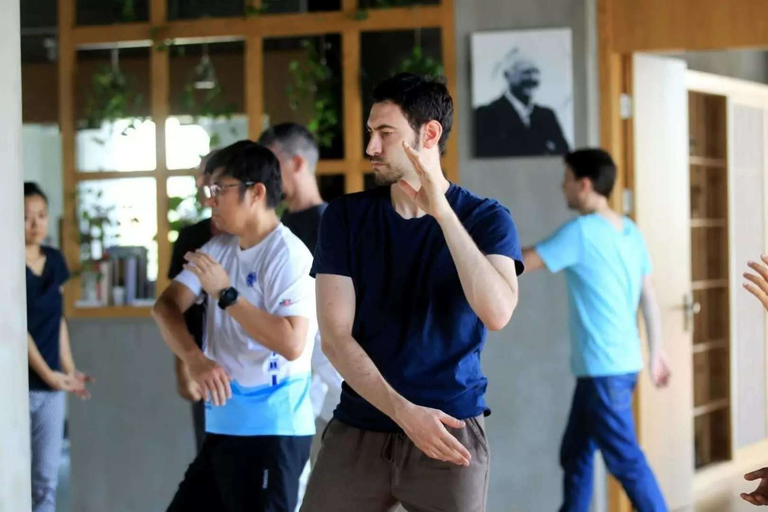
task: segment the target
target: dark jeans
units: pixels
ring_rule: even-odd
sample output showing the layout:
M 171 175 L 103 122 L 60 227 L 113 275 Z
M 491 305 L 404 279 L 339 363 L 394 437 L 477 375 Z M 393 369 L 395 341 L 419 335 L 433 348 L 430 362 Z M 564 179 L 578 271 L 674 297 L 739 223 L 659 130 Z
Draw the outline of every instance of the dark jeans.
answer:
M 312 436 L 230 436 L 207 433 L 203 448 L 188 469 L 167 512 L 294 512 L 297 505 L 298 484 L 299 478 L 309 457 Z
M 640 512 L 664 512 L 668 510 L 655 478 L 638 444 L 635 431 L 632 404 L 633 393 L 637 380 L 636 374 L 618 376 L 578 379 L 571 412 L 561 449 L 561 462 L 564 472 L 564 501 L 560 512 L 588 512 L 593 486 L 593 462 L 596 449 L 600 450 L 610 473 L 619 480 L 636 510 Z

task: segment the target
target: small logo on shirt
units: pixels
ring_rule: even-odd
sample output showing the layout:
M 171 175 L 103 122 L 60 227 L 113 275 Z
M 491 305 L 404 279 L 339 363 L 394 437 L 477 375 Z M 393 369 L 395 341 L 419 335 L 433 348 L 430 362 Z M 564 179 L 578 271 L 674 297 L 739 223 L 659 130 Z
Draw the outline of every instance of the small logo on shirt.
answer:
M 256 274 L 253 272 L 248 274 L 246 280 L 247 284 L 249 287 L 253 287 L 256 281 Z
M 278 304 L 283 307 L 289 306 L 293 304 L 293 301 L 290 299 L 284 299 Z

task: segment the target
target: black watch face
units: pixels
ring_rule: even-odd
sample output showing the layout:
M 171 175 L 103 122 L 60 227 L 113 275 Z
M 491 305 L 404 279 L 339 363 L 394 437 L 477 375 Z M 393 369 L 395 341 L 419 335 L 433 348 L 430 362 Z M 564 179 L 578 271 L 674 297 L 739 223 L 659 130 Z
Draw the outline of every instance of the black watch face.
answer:
M 222 293 L 220 297 L 220 303 L 225 307 L 229 306 L 236 300 L 238 296 L 238 291 L 234 288 L 230 287 L 230 288 L 225 289 Z

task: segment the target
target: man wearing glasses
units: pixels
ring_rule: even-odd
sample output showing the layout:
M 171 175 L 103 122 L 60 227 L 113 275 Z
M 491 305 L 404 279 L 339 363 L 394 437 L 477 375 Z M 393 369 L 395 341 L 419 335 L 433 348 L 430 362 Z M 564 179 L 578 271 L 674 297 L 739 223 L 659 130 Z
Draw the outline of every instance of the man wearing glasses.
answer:
M 295 509 L 299 477 L 308 457 L 315 426 L 309 394 L 313 342 L 317 329 L 313 280 L 309 275 L 313 257 L 303 243 L 278 221 L 275 209 L 282 193 L 279 163 L 270 150 L 258 144 L 244 140 L 220 151 L 205 168 L 211 184 L 205 187 L 213 212 L 213 222 L 227 234 L 214 237 L 195 253 L 186 253 L 184 269 L 159 299 L 152 311 L 165 341 L 188 368 L 193 391 L 206 399 L 206 437 L 201 452 L 190 466 L 168 510 L 247 510 L 282 511 Z M 205 291 L 207 295 L 204 349 L 197 348 L 182 316 Z

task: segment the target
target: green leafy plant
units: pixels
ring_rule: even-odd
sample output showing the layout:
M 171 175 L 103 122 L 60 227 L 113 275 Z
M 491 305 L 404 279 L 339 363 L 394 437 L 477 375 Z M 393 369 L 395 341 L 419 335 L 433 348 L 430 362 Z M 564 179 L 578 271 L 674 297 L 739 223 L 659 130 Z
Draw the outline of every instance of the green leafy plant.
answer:
M 442 76 L 444 69 L 440 61 L 431 57 L 425 56 L 421 45 L 417 43 L 412 49 L 411 54 L 402 61 L 400 65 L 392 74 L 400 72 L 404 72 L 422 75 L 433 76 Z
M 135 0 L 118 0 L 121 4 L 121 20 L 124 22 L 131 22 L 136 20 L 135 4 Z
M 108 228 L 117 224 L 111 217 L 115 209 L 115 205 L 109 206 L 105 206 L 100 202 L 104 193 L 100 190 L 88 189 L 78 190 L 77 197 L 77 204 L 79 208 L 79 239 L 81 251 L 81 261 L 93 261 L 92 244 L 95 240 L 99 242 L 103 251 L 105 247 L 107 231 Z
M 297 111 L 308 104 L 311 115 L 307 128 L 317 139 L 319 145 L 326 148 L 331 147 L 339 124 L 339 108 L 335 89 L 338 79 L 328 65 L 325 56 L 325 52 L 328 47 L 328 43 L 321 39 L 320 48 L 311 39 L 304 39 L 301 44 L 306 53 L 307 57 L 305 61 L 294 60 L 289 63 L 289 70 L 293 81 L 285 88 L 291 110 Z
M 183 228 L 196 223 L 203 219 L 205 209 L 199 200 L 197 194 L 194 193 L 188 196 L 177 196 L 169 197 L 168 207 L 169 215 L 169 231 L 179 233 Z
M 245 13 L 246 17 L 257 16 L 269 13 L 269 4 L 268 0 L 261 0 L 259 7 L 256 7 L 252 1 L 247 2 L 245 9 Z
M 80 129 L 100 129 L 104 123 L 108 123 L 110 127 L 110 136 L 113 132 L 115 121 L 130 119 L 128 126 L 122 130 L 121 134 L 126 135 L 136 127 L 144 118 L 135 114 L 141 107 L 143 103 L 143 96 L 135 91 L 125 76 L 120 70 L 117 64 L 117 50 L 113 50 L 112 57 L 112 64 L 100 67 L 92 76 L 92 90 L 86 101 L 84 122 L 80 125 Z M 94 137 L 96 141 L 103 144 L 105 140 Z

